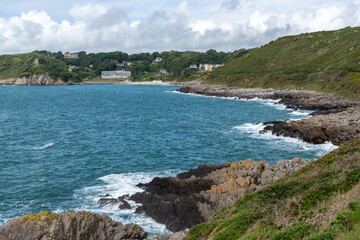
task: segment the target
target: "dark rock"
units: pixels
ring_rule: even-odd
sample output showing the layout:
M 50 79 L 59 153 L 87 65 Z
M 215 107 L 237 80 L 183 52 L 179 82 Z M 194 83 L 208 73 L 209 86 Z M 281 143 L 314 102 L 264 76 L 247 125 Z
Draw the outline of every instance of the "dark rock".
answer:
M 191 227 L 204 221 L 199 212 L 196 203 L 204 201 L 198 193 L 210 189 L 213 184 L 213 181 L 209 179 L 196 178 L 192 180 L 188 179 L 182 180 L 173 177 L 161 178 L 156 177 L 149 184 L 142 184 L 146 191 L 132 195 L 130 199 L 138 203 L 142 203 L 142 206 L 138 207 L 136 211 L 139 212 L 144 212 L 158 222 L 165 224 L 170 231 L 179 231 Z
M 119 209 L 131 209 L 131 208 L 130 204 L 125 200 L 126 197 L 126 199 L 130 197 L 127 195 L 125 196 L 119 197 L 118 200 L 121 204 L 119 205 Z
M 104 194 L 106 195 L 99 195 L 99 197 L 104 198 L 108 198 L 113 196 L 109 194 Z
M 157 221 L 166 225 L 169 230 L 174 231 L 178 231 L 189 228 L 206 220 L 200 214 L 197 204 L 200 202 L 207 202 L 199 193 L 210 189 L 214 183 L 213 180 L 202 178 L 211 172 L 230 166 L 230 163 L 225 163 L 216 166 L 208 165 L 200 165 L 197 169 L 193 169 L 177 175 L 177 177 L 172 177 L 162 178 L 156 177 L 150 182 L 146 184 L 141 184 L 137 185 L 145 190 L 145 192 L 137 193 L 131 196 L 130 199 L 143 205 L 137 208 L 136 212 L 140 213 L 143 212 Z
M 192 169 L 186 172 L 178 174 L 177 177 L 177 178 L 182 179 L 191 178 L 189 177 L 195 176 L 196 178 L 201 177 L 203 177 L 209 173 L 216 170 L 221 169 L 225 167 L 229 167 L 231 163 L 232 162 L 228 162 L 218 165 L 209 165 L 211 164 L 203 165 L 199 165 L 199 167 L 195 169 Z
M 292 137 L 301 139 L 314 144 L 321 144 L 327 141 L 331 142 L 336 145 L 338 145 L 352 139 L 359 137 L 360 133 L 360 107 L 356 107 L 354 108 L 350 108 L 342 112 L 325 115 L 311 117 L 311 118 L 294 121 L 280 121 L 266 122 L 265 125 L 268 125 L 259 133 L 263 133 L 269 131 L 278 136 Z
M 115 198 L 100 198 L 98 202 L 100 204 L 106 205 L 107 204 L 115 204 L 119 201 Z

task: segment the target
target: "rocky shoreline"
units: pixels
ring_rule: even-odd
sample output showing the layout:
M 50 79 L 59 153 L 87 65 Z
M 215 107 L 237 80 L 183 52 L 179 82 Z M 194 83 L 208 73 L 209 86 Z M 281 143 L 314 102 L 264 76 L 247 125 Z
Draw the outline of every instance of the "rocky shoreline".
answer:
M 290 160 L 281 160 L 275 165 L 270 165 L 264 161 L 253 161 L 249 159 L 234 163 L 229 162 L 218 165 L 201 165 L 197 168 L 179 174 L 175 177 L 154 178 L 151 182 L 137 185 L 145 190 L 130 196 L 120 196 L 116 198 L 108 194 L 99 200 L 99 204 L 120 204 L 120 209 L 127 209 L 131 208 L 128 202 L 130 200 L 142 204 L 136 208 L 136 213 L 143 213 L 151 217 L 158 222 L 163 224 L 174 233 L 166 236 L 159 235 L 150 239 L 155 240 L 177 240 L 184 239 L 187 234 L 186 229 L 211 219 L 213 215 L 222 208 L 234 203 L 239 197 L 263 188 L 276 181 L 298 171 L 308 165 L 308 161 L 298 158 Z M 56 214 L 46 211 L 37 214 L 33 213 L 9 222 L 0 226 L 0 240 L 13 240 L 52 239 L 56 240 L 67 239 L 79 240 L 84 239 L 107 239 L 111 240 L 126 239 L 147 239 L 147 233 L 139 226 L 133 223 L 124 225 L 111 219 L 107 216 L 83 211 L 75 212 L 68 212 L 61 214 Z
M 313 111 L 312 115 L 320 115 L 339 112 L 348 109 L 346 108 L 357 106 L 359 102 L 352 101 L 330 94 L 319 93 L 312 91 L 288 90 L 265 89 L 257 88 L 245 88 L 231 87 L 220 85 L 187 84 L 176 91 L 183 93 L 187 93 L 219 97 L 228 97 L 242 99 L 255 99 L 253 98 L 265 99 L 280 100 L 278 104 L 283 104 L 290 109 L 297 109 Z
M 151 182 L 144 184 L 139 184 L 145 191 L 137 193 L 131 196 L 121 196 L 116 200 L 115 196 L 108 196 L 100 199 L 98 203 L 105 204 L 111 204 L 120 203 L 120 209 L 124 204 L 126 207 L 126 201 L 131 200 L 141 204 L 136 210 L 137 213 L 144 213 L 160 223 L 165 224 L 169 230 L 175 232 L 183 230 L 211 219 L 214 213 L 226 206 L 235 202 L 239 197 L 263 188 L 276 181 L 297 171 L 306 166 L 308 162 L 299 158 L 295 158 L 289 161 L 285 160 L 280 161 L 275 165 L 271 165 L 264 161 L 253 161 L 250 159 L 234 163 L 229 162 L 214 166 L 210 165 L 201 165 L 197 168 L 179 174 L 175 177 L 167 177 L 163 178 L 155 177 Z
M 326 94 L 309 91 L 286 90 L 264 89 L 258 89 L 254 88 L 250 89 L 210 85 L 190 84 L 184 86 L 177 91 L 183 93 L 187 93 L 220 97 L 229 97 L 243 99 L 251 99 L 255 98 L 266 99 L 279 100 L 279 104 L 284 104 L 287 108 L 314 111 L 310 114 L 314 117 L 297 121 L 275 121 L 263 123 L 267 126 L 259 133 L 264 133 L 268 131 L 278 136 L 295 137 L 314 144 L 321 144 L 327 141 L 331 142 L 335 145 L 339 145 L 349 140 L 360 137 L 360 106 L 359 102 L 347 100 L 343 98 L 330 94 Z
M 56 80 L 52 78 L 48 75 L 33 75 L 27 78 L 23 77 L 24 78 L 12 78 L 0 80 L 0 85 L 33 85 L 37 86 L 42 85 L 141 85 L 148 86 L 152 85 L 157 86 L 167 86 L 182 85 L 182 83 L 174 82 L 159 82 L 157 81 L 135 82 L 124 80 L 126 81 L 94 81 L 70 82 L 64 82 L 60 80 Z
M 211 219 L 215 213 L 224 207 L 234 203 L 240 196 L 265 188 L 270 184 L 296 172 L 307 166 L 308 162 L 299 158 L 295 158 L 291 160 L 281 160 L 275 165 L 271 165 L 264 161 L 253 161 L 249 159 L 234 163 L 229 162 L 214 166 L 210 165 L 201 165 L 197 168 L 179 174 L 175 177 L 154 178 L 151 182 L 137 185 L 145 191 L 131 195 L 119 196 L 106 195 L 101 197 L 98 204 L 118 204 L 120 209 L 130 209 L 130 200 L 140 204 L 136 209 L 136 213 L 143 213 L 151 217 L 157 222 L 165 224 L 169 231 L 178 232 L 167 236 L 155 236 L 152 240 L 174 239 L 182 239 L 186 237 L 186 229 Z M 206 95 L 210 96 L 249 99 L 255 98 L 266 99 L 280 99 L 279 103 L 283 104 L 292 109 L 300 109 L 313 111 L 311 118 L 294 121 L 276 121 L 263 123 L 266 125 L 262 133 L 269 131 L 277 135 L 299 138 L 312 143 L 319 144 L 329 141 L 337 145 L 360 136 L 360 106 L 358 102 L 348 100 L 329 94 L 322 94 L 309 91 L 262 89 L 249 89 L 233 88 L 222 86 L 197 85 L 184 85 L 178 92 Z M 48 212 L 37 214 L 31 214 L 0 226 L 0 239 L 123 239 L 147 239 L 147 234 L 140 226 L 133 224 L 124 225 L 113 221 L 107 217 L 85 212 L 70 212 L 59 215 Z

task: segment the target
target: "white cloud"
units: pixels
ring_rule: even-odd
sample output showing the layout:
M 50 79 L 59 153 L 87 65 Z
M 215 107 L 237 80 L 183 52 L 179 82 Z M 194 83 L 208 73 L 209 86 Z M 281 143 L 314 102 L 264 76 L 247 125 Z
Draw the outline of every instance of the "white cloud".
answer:
M 103 6 L 98 4 L 88 3 L 88 4 L 80 6 L 81 5 L 76 5 L 72 8 L 69 11 L 71 16 L 75 18 L 76 19 L 83 19 L 81 20 L 91 19 L 95 18 L 106 13 L 107 9 Z
M 354 26 L 360 23 L 359 12 L 360 0 L 347 1 L 347 3 L 340 4 L 329 2 L 325 4 L 320 1 L 316 1 L 311 5 L 299 0 L 294 0 L 298 3 L 298 8 L 291 8 L 280 0 L 275 0 L 270 5 L 266 0 L 242 1 L 225 1 L 221 2 L 200 0 L 196 2 L 182 1 L 167 2 L 166 0 L 160 0 L 151 7 L 151 11 L 139 13 L 137 9 L 145 6 L 140 6 L 142 2 L 134 0 L 138 6 L 132 9 L 127 7 L 103 5 L 90 3 L 85 5 L 76 5 L 70 9 L 71 19 L 59 21 L 55 21 L 50 14 L 44 11 L 28 11 L 6 19 L 0 17 L 0 53 L 10 53 L 25 52 L 42 49 L 53 51 L 77 51 L 84 50 L 90 52 L 118 50 L 131 53 L 145 51 L 182 50 L 197 50 L 204 51 L 210 48 L 227 51 L 258 46 L 284 35 L 312 31 L 336 29 L 348 26 Z M 230 12 L 228 6 L 236 6 Z

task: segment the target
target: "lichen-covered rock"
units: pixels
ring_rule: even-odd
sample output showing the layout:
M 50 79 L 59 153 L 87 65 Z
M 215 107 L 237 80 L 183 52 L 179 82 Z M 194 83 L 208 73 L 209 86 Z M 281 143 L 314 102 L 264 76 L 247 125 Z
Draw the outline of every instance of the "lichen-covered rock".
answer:
M 37 214 L 30 214 L 0 226 L 0 240 L 51 240 L 61 240 L 65 239 L 70 240 L 80 240 L 84 239 L 91 240 L 109 240 L 132 239 L 146 239 L 147 233 L 139 226 L 135 224 L 128 224 L 124 225 L 119 222 L 112 221 L 110 218 L 105 215 L 100 216 L 100 215 L 83 211 L 75 212 L 69 212 L 61 214 L 54 214 L 50 212 L 44 211 Z
M 166 235 L 158 235 L 154 237 L 149 239 L 150 240 L 181 240 L 186 239 L 187 233 L 187 231 L 180 231 L 172 234 Z

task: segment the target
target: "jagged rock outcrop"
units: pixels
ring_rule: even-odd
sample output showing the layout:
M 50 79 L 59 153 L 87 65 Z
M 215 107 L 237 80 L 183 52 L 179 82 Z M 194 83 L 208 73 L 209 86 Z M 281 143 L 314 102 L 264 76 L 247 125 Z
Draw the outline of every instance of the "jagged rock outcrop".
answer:
M 311 91 L 285 90 L 250 88 L 241 88 L 224 86 L 214 85 L 188 84 L 177 90 L 183 93 L 191 93 L 209 96 L 224 97 L 231 97 L 243 99 L 251 99 L 255 98 L 266 99 L 280 99 L 279 103 L 284 104 L 289 108 L 294 109 L 300 109 L 314 111 L 313 115 L 325 114 L 337 112 L 340 112 L 350 107 L 356 106 L 359 102 L 350 101 L 331 94 L 324 94 Z
M 172 234 L 166 235 L 158 235 L 154 237 L 148 239 L 151 240 L 181 240 L 186 239 L 187 233 L 187 231 L 180 231 Z
M 112 221 L 109 217 L 82 211 L 78 212 L 69 212 L 61 214 L 54 214 L 50 212 L 44 211 L 38 214 L 30 214 L 0 226 L 0 240 L 45 240 L 49 239 L 54 240 L 81 240 L 85 239 L 90 240 L 107 240 L 130 239 L 147 239 L 147 233 L 139 226 L 135 224 L 128 224 L 124 225 L 119 222 Z
M 56 80 L 52 78 L 48 75 L 47 74 L 43 75 L 44 74 L 38 75 L 39 74 L 35 74 L 27 78 L 23 77 L 24 78 L 13 78 L 2 80 L 0 80 L 0 85 L 63 85 L 66 84 L 62 81 L 58 79 Z
M 339 145 L 347 141 L 360 137 L 360 106 L 350 108 L 342 112 L 325 115 L 311 117 L 311 118 L 294 121 L 277 121 L 264 123 L 267 125 L 261 133 L 269 131 L 276 135 L 281 136 L 293 137 L 303 139 L 304 141 L 316 144 L 321 144 L 327 141 L 329 141 L 336 145 Z
M 253 161 L 250 159 L 235 163 L 227 163 L 215 166 L 207 165 L 202 165 L 197 168 L 184 173 L 178 174 L 177 177 L 155 178 L 149 183 L 145 184 L 139 184 L 145 191 L 132 195 L 129 199 L 142 204 L 135 211 L 139 213 L 144 213 L 157 221 L 166 225 L 168 229 L 174 232 L 186 229 L 210 219 L 214 213 L 223 207 L 236 201 L 239 197 L 265 187 L 273 182 L 302 168 L 309 163 L 297 157 L 290 161 L 279 161 L 277 165 L 270 165 L 264 161 Z

